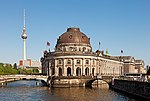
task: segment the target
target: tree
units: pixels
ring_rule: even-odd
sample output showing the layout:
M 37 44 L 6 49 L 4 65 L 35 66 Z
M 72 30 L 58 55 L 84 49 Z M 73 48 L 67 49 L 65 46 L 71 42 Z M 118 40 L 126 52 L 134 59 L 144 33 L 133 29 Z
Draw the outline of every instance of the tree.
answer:
M 13 68 L 16 69 L 17 69 L 17 65 L 18 64 L 14 63 Z
M 147 74 L 150 75 L 150 66 L 147 66 Z
M 33 73 L 39 73 L 39 70 L 37 69 L 33 69 Z

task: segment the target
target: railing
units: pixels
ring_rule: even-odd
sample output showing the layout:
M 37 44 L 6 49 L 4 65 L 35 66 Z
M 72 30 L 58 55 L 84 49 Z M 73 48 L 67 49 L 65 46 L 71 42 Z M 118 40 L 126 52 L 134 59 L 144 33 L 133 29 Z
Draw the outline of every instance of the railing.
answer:
M 47 76 L 39 75 L 0 75 L 0 81 L 5 81 L 11 79 L 24 79 L 22 78 L 29 79 L 36 79 L 39 78 L 37 79 L 42 78 L 40 79 L 44 78 L 43 79 L 47 78 Z
M 149 79 L 146 77 L 133 76 L 132 77 L 130 76 L 128 77 L 121 77 L 118 79 L 123 80 L 135 81 L 144 82 L 150 82 L 150 79 Z

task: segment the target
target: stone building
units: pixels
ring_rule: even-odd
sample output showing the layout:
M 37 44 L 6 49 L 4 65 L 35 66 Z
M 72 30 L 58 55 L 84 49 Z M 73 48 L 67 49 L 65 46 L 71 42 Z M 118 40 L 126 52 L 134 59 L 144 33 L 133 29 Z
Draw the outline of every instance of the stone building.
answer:
M 42 68 L 42 72 L 44 75 L 67 76 L 94 76 L 98 75 L 107 76 L 118 76 L 123 75 L 124 72 L 128 72 L 131 70 L 126 70 L 125 66 L 129 66 L 130 69 L 136 69 L 131 67 L 134 65 L 135 65 L 134 59 L 135 58 L 130 57 L 126 57 L 128 58 L 124 60 L 125 57 L 115 56 L 111 56 L 107 54 L 104 54 L 104 52 L 99 50 L 98 49 L 95 53 L 92 49 L 92 47 L 90 43 L 90 38 L 85 35 L 85 34 L 81 32 L 79 28 L 68 28 L 67 31 L 58 37 L 56 47 L 55 45 L 55 49 L 53 52 L 47 51 L 44 52 L 44 56 L 41 59 Z M 131 62 L 130 64 L 128 60 L 132 61 Z
M 136 60 L 134 57 L 130 56 L 121 56 L 122 60 L 123 58 L 124 66 L 123 64 L 124 68 L 124 74 L 136 74 L 145 73 L 144 66 L 145 65 L 143 60 Z

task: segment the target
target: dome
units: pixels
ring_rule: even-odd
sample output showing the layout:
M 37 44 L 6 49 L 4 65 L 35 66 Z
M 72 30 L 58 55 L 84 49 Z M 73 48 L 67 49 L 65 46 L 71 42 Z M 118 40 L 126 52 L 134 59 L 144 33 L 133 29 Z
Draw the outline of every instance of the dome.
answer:
M 68 27 L 67 32 L 64 33 L 60 36 L 59 37 L 57 41 L 57 44 L 62 44 L 73 43 L 77 44 L 75 43 L 84 44 L 82 43 L 86 44 L 90 44 L 90 38 L 87 37 L 84 33 L 80 32 L 80 29 L 78 28 L 69 28 Z

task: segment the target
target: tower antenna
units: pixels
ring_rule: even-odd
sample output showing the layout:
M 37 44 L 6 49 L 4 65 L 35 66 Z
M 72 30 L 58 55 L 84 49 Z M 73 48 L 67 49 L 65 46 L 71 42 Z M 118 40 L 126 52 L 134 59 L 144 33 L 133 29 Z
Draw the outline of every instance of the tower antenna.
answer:
M 24 10 L 24 28 L 26 28 L 26 20 L 25 9 Z

